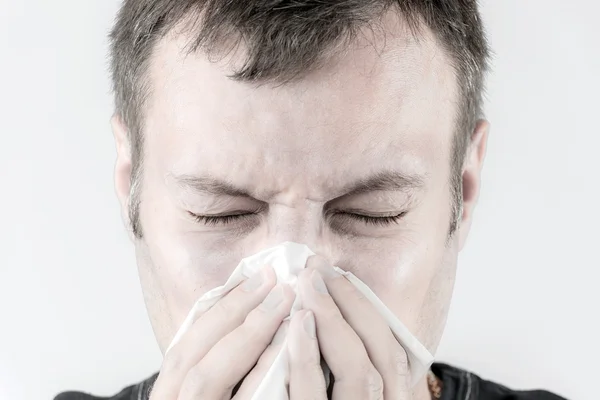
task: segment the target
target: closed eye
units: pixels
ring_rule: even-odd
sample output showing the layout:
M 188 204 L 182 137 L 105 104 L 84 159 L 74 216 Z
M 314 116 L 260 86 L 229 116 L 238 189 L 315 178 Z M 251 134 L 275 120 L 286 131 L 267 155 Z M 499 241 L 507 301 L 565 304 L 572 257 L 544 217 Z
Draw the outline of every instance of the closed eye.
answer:
M 398 223 L 407 212 L 403 212 L 395 215 L 385 216 L 377 216 L 367 215 L 349 212 L 335 212 L 334 215 L 339 215 L 346 218 L 350 218 L 365 223 L 366 225 L 385 226 Z
M 256 216 L 259 212 L 243 212 L 239 211 L 241 212 L 231 214 L 217 215 L 200 215 L 188 212 L 196 222 L 201 223 L 208 226 L 214 226 L 231 225 L 237 222 L 241 222 L 241 220 Z
M 196 222 L 201 223 L 207 226 L 222 226 L 231 225 L 249 218 L 256 217 L 260 210 L 251 212 L 243 211 L 219 215 L 200 215 L 189 212 Z M 335 211 L 331 217 L 338 217 L 355 220 L 363 223 L 367 225 L 378 226 L 387 226 L 393 224 L 397 224 L 407 212 L 402 212 L 398 214 L 385 216 L 378 216 L 368 215 L 350 212 Z

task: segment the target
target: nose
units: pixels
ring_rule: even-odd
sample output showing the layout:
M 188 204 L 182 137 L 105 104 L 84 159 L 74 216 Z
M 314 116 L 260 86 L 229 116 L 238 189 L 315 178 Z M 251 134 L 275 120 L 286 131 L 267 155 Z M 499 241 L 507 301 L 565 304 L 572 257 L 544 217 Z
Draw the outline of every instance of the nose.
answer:
M 263 237 L 264 245 L 271 247 L 287 241 L 305 244 L 314 252 L 327 257 L 331 255 L 331 245 L 326 227 L 326 222 L 323 215 L 323 208 L 322 204 L 307 201 L 293 207 L 282 205 L 270 206 L 268 217 L 266 222 L 267 226 Z

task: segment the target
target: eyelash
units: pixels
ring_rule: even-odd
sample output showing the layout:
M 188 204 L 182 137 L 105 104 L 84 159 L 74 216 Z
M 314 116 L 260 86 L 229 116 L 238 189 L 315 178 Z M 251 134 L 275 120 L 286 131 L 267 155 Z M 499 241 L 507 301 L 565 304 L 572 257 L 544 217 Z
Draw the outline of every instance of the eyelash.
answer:
M 375 217 L 358 214 L 342 212 L 337 212 L 333 215 L 344 215 L 347 217 L 363 222 L 367 225 L 380 226 L 387 226 L 392 224 L 396 224 L 405 216 L 406 212 L 403 212 L 397 215 L 381 217 Z M 251 217 L 257 214 L 253 212 L 251 213 L 246 213 L 218 216 L 204 216 L 191 213 L 190 214 L 198 223 L 202 223 L 208 226 L 212 226 L 227 225 L 245 218 Z
M 400 220 L 405 215 L 405 211 L 401 213 L 393 216 L 377 217 L 368 216 L 360 214 L 346 213 L 337 213 L 339 214 L 343 214 L 360 221 L 365 223 L 366 225 L 383 226 L 387 226 L 393 224 L 397 224 Z
M 197 223 L 202 223 L 208 226 L 212 226 L 227 225 L 233 222 L 256 215 L 256 213 L 236 214 L 231 215 L 215 216 L 206 216 L 198 215 L 190 213 Z

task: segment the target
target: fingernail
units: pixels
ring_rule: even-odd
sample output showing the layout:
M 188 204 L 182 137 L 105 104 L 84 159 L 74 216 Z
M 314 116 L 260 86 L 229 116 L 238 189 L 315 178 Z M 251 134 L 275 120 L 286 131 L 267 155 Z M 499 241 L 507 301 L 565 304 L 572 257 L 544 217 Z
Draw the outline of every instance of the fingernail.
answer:
M 264 280 L 264 272 L 265 274 L 264 268 L 257 272 L 252 276 L 245 281 L 242 285 L 242 289 L 247 292 L 249 292 L 253 291 L 257 289 L 263 284 Z
M 277 308 L 279 304 L 283 301 L 283 287 L 279 284 L 273 288 L 269 294 L 262 303 L 265 308 L 273 310 Z
M 313 286 L 314 289 L 318 292 L 326 294 L 328 293 L 327 287 L 321 276 L 319 272 L 315 270 L 311 274 L 311 279 Z
M 305 330 L 309 337 L 310 337 L 315 340 L 316 336 L 316 327 L 315 322 L 314 315 L 311 311 L 307 312 L 303 320 L 303 325 Z

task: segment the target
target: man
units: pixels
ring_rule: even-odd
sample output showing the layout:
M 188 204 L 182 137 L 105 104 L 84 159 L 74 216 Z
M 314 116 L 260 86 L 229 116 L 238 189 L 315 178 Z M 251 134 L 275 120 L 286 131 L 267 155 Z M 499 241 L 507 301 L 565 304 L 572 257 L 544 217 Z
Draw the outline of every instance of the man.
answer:
M 475 0 L 228 1 L 224 0 L 125 0 L 112 33 L 112 74 L 117 105 L 112 124 L 118 152 L 115 174 L 116 189 L 135 248 L 146 305 L 159 346 L 164 353 L 196 298 L 222 284 L 242 258 L 287 240 L 306 244 L 319 255 L 309 259 L 298 281 L 306 309 L 295 314 L 287 328 L 290 379 L 289 399 L 392 399 L 396 400 L 455 399 L 559 399 L 546 391 L 515 392 L 448 365 L 434 364 L 431 373 L 415 386 L 409 386 L 410 368 L 404 351 L 374 309 L 345 279 L 332 271 L 332 264 L 350 271 L 363 280 L 423 344 L 434 354 L 443 331 L 454 284 L 458 253 L 465 244 L 477 200 L 489 125 L 482 117 L 482 90 L 489 52 Z M 295 294 L 285 285 L 275 285 L 274 271 L 266 266 L 261 273 L 240 285 L 205 313 L 166 356 L 159 374 L 118 394 L 114 399 L 249 399 L 282 343 L 273 337 L 289 310 Z M 332 381 L 327 387 L 319 362 L 322 356 L 331 369 Z M 59 399 L 91 398 L 69 392 Z

